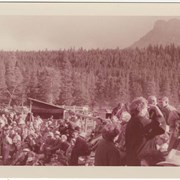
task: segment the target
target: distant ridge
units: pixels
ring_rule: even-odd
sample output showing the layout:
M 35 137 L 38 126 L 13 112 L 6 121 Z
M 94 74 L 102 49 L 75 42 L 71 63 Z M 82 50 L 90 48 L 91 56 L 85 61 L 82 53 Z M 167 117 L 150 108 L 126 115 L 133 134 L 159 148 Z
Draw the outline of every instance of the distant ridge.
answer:
M 150 31 L 137 41 L 131 46 L 130 47 L 130 48 L 134 48 L 138 47 L 139 48 L 143 48 L 149 46 L 150 44 L 153 45 L 160 45 L 165 46 L 171 44 L 178 46 L 180 45 L 180 19 L 172 19 L 168 21 L 160 20 L 156 21 L 152 30 Z

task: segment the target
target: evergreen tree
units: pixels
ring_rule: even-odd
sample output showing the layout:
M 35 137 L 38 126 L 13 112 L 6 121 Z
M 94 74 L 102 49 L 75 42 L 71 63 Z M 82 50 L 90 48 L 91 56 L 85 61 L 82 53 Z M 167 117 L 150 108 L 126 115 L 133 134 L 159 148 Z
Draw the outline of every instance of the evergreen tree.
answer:
M 73 91 L 72 74 L 72 66 L 70 62 L 69 61 L 67 53 L 67 51 L 64 55 L 64 57 L 61 63 L 60 71 L 62 79 L 60 89 L 61 92 L 59 96 L 59 104 L 64 105 L 71 105 L 73 102 Z
M 50 103 L 55 103 L 57 100 L 59 96 L 60 92 L 60 79 L 59 72 L 56 70 L 52 68 L 48 67 L 44 67 L 40 73 L 39 75 L 38 86 L 38 96 L 40 100 Z

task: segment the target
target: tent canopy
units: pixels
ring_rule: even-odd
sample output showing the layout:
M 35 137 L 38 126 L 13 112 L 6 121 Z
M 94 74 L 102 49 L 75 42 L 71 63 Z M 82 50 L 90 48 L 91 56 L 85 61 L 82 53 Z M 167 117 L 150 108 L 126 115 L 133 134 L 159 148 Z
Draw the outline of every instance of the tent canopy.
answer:
M 31 111 L 35 117 L 36 116 L 39 115 L 41 118 L 46 119 L 50 118 L 52 115 L 54 119 L 61 119 L 63 118 L 65 109 L 59 106 L 55 105 L 45 102 L 35 99 L 31 98 L 27 98 L 30 100 L 30 107 Z

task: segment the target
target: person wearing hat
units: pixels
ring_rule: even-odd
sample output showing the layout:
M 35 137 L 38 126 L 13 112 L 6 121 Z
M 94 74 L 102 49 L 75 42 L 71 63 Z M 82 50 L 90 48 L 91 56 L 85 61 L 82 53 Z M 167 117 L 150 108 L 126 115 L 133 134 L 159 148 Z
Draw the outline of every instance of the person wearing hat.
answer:
M 61 145 L 60 149 L 65 153 L 63 154 L 66 154 L 68 149 L 70 146 L 70 144 L 67 140 L 67 136 L 66 135 L 62 135 L 61 138 Z
M 54 153 L 59 149 L 61 148 L 62 140 L 61 142 L 60 133 L 59 131 L 55 131 L 54 136 L 54 142 L 52 147 L 51 148 L 51 152 Z
M 45 163 L 49 163 L 51 159 L 52 155 L 52 150 L 55 145 L 55 141 L 54 134 L 53 132 L 49 132 L 47 135 L 47 137 L 45 141 L 42 145 L 41 150 L 45 155 Z

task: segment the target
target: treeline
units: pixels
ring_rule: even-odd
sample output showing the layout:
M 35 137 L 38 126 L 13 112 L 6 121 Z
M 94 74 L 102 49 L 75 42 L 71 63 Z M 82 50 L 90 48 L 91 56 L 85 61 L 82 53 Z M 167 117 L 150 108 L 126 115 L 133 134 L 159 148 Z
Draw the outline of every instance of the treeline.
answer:
M 140 49 L 128 49 L 124 50 L 116 49 L 108 49 L 102 50 L 98 49 L 88 50 L 83 49 L 75 50 L 74 49 L 54 51 L 13 51 L 15 52 L 0 51 L 0 102 L 9 105 L 19 105 L 27 103 L 27 98 L 30 97 L 56 104 L 63 105 L 79 105 L 102 106 L 113 106 L 120 102 L 128 102 L 138 96 L 148 97 L 150 95 L 154 95 L 158 96 L 167 95 L 174 105 L 178 105 L 180 94 L 180 48 L 173 45 L 170 45 L 165 47 L 159 46 L 149 46 L 148 48 Z

